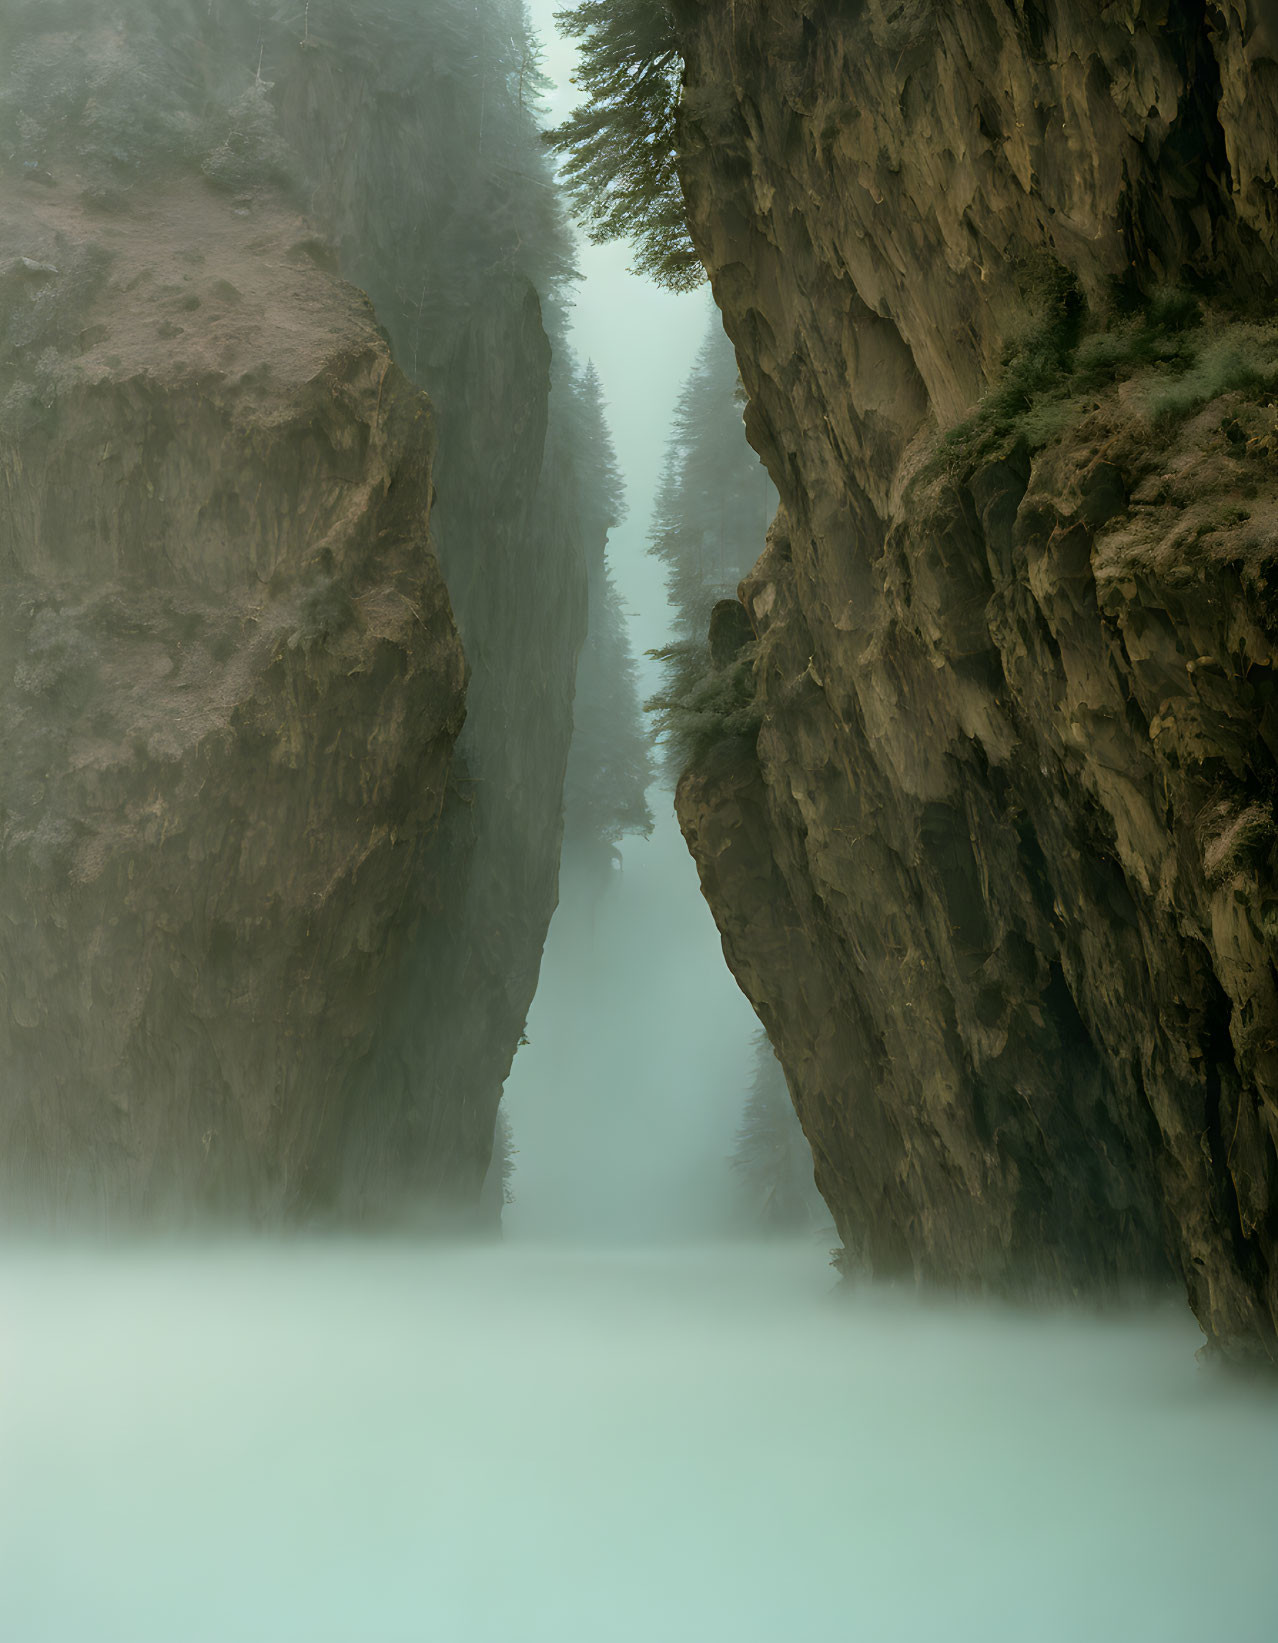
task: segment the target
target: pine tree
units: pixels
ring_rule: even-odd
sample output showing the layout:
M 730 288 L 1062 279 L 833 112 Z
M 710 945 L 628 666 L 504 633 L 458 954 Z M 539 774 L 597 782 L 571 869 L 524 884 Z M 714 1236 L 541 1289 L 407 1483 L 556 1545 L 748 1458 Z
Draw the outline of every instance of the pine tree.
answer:
M 565 782 L 565 834 L 568 845 L 607 872 L 624 835 L 649 833 L 653 822 L 645 794 L 653 775 L 650 742 L 640 708 L 636 671 L 624 611 L 606 560 L 607 535 L 624 518 L 624 488 L 607 424 L 600 381 L 592 363 L 573 380 L 564 414 L 578 477 L 579 506 L 588 552 L 589 594 L 588 636 L 578 663 L 573 739 Z
M 765 469 L 746 441 L 743 423 L 744 398 L 734 352 L 715 315 L 677 403 L 663 477 L 657 498 L 649 550 L 667 566 L 667 586 L 680 639 L 704 639 L 714 603 L 735 597 L 738 585 L 760 554 L 778 499 Z
M 685 208 L 676 168 L 675 122 L 682 75 L 682 60 L 671 8 L 661 0 L 587 0 L 555 15 L 560 31 L 580 40 L 581 68 L 574 80 L 585 94 L 582 104 L 545 139 L 562 157 L 561 176 L 588 237 L 595 243 L 626 237 L 636 242 L 635 270 L 676 291 L 691 290 L 704 281 L 704 270 L 689 238 Z
M 565 784 L 565 829 L 570 845 L 593 847 L 600 860 L 610 857 L 625 834 L 649 834 L 653 819 L 644 794 L 652 776 L 651 751 L 640 713 L 636 668 L 628 637 L 624 610 L 605 562 L 592 578 L 589 633 L 578 667 L 573 741 Z
M 583 525 L 587 542 L 595 544 L 595 553 L 601 560 L 608 535 L 625 517 L 625 489 L 607 421 L 601 382 L 593 362 L 588 362 L 584 368 L 569 375 L 570 390 L 565 399 L 564 415 L 578 472 Z
M 761 1030 L 754 1039 L 754 1076 L 731 1161 L 749 1188 L 753 1214 L 757 1223 L 774 1232 L 814 1230 L 829 1217 L 814 1184 L 811 1151 L 794 1109 L 782 1069 L 766 1033 Z
M 655 714 L 668 774 L 676 780 L 690 761 L 711 744 L 726 737 L 752 737 L 759 722 L 754 700 L 753 655 L 745 612 L 732 610 L 741 642 L 727 645 L 730 655 L 712 656 L 708 635 L 715 605 L 736 599 L 738 585 L 762 551 L 777 497 L 768 475 L 746 441 L 743 423 L 744 398 L 732 349 L 714 317 L 678 402 L 650 539 L 650 551 L 665 564 L 675 631 L 674 642 L 652 653 L 663 665 L 663 688 L 645 705 Z

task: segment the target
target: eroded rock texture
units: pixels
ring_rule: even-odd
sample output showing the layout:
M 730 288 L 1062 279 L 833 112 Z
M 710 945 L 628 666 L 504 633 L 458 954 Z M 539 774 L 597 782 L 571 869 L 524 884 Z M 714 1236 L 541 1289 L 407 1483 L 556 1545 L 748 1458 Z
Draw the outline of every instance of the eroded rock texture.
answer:
M 465 99 L 441 69 L 431 26 L 396 26 L 391 40 L 366 61 L 366 13 L 353 6 L 324 21 L 331 48 L 298 54 L 290 23 L 277 29 L 266 54 L 282 131 L 305 164 L 312 212 L 332 240 L 342 271 L 370 293 L 398 363 L 430 394 L 440 432 L 432 532 L 470 669 L 466 719 L 435 845 L 434 924 L 415 941 L 399 979 L 401 1030 L 380 1037 L 367 1070 L 369 1099 L 395 1115 L 392 1124 L 351 1135 L 346 1148 L 344 1202 L 359 1215 L 391 1193 L 471 1216 L 484 1188 L 498 1104 L 536 989 L 546 932 L 557 902 L 565 772 L 572 731 L 576 665 L 587 625 L 586 561 L 603 543 L 586 542 L 570 450 L 553 388 L 569 374 L 561 334 L 521 265 L 521 235 L 551 237 L 537 218 L 555 213 L 549 179 L 524 176 L 527 156 L 506 156 L 507 188 L 490 199 L 458 200 L 455 156 L 460 145 L 483 150 L 486 118 L 481 88 Z M 500 1208 L 489 1198 L 480 1207 L 480 1218 L 494 1225 Z
M 1075 405 L 1049 438 L 1019 440 L 937 477 L 936 432 L 972 409 L 1025 316 L 1036 268 L 1062 269 L 1095 315 L 1167 282 L 1190 283 L 1219 308 L 1273 288 L 1278 35 L 1270 6 L 975 0 L 812 7 L 717 2 L 687 13 L 682 172 L 694 229 L 751 397 L 747 425 L 783 497 L 768 550 L 741 591 L 759 641 L 757 746 L 722 742 L 680 784 L 678 808 L 732 966 L 781 1053 L 826 1196 L 850 1251 L 878 1269 L 1058 1289 L 1180 1274 L 1209 1337 L 1235 1356 L 1278 1357 L 1278 999 L 1275 994 L 1274 435 L 1265 396 L 1210 388 L 1196 414 L 1160 423 L 1135 382 L 1103 387 Z
M 35 864 L 0 901 L 16 950 L 36 920 L 39 964 L 6 966 L 0 1001 L 16 1022 L 8 1176 L 31 1189 L 0 1200 L 45 1215 L 226 1212 L 236 1218 L 496 1225 L 500 1205 L 485 1184 L 499 1094 L 526 1019 L 555 896 L 576 657 L 585 634 L 587 542 L 555 382 L 556 302 L 570 256 L 524 80 L 531 61 L 519 6 L 340 0 L 296 12 L 250 0 L 120 0 L 108 13 L 80 0 L 39 7 L 19 0 L 0 16 L 0 140 L 11 260 L 0 264 L 0 431 L 20 498 L 5 522 L 24 595 L 12 602 L 13 685 L 0 681 L 17 794 L 11 830 Z M 66 877 L 95 837 L 96 879 Z M 81 972 L 125 991 L 99 1001 Z M 98 766 L 120 772 L 109 786 L 85 786 Z
M 345 1128 L 369 1128 L 356 1072 L 388 1022 L 388 983 L 433 916 L 430 850 L 463 711 L 466 666 L 428 531 L 435 437 L 429 403 L 396 369 L 363 294 L 313 263 L 297 219 L 260 201 L 250 215 L 201 183 L 183 180 L 127 214 L 87 222 L 69 189 L 10 190 L 3 203 L 3 241 L 28 259 L 9 267 L 12 323 L 50 326 L 46 409 L 10 377 L 3 456 L 0 774 L 4 849 L 0 1136 L 5 1208 L 58 1220 L 231 1209 L 265 1218 L 315 1211 L 333 1200 Z

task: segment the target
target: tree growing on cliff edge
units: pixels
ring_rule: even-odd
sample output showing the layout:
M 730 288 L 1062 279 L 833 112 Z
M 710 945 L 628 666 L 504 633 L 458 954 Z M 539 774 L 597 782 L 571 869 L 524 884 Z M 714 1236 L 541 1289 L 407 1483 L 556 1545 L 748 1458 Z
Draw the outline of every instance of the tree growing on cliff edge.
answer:
M 574 81 L 584 92 L 584 102 L 557 128 L 546 134 L 546 140 L 562 157 L 560 174 L 576 213 L 592 243 L 630 237 L 636 244 L 635 270 L 676 291 L 692 290 L 706 278 L 692 244 L 676 164 L 675 122 L 682 75 L 682 59 L 671 8 L 661 0 L 588 0 L 555 14 L 561 32 L 579 39 L 581 63 Z

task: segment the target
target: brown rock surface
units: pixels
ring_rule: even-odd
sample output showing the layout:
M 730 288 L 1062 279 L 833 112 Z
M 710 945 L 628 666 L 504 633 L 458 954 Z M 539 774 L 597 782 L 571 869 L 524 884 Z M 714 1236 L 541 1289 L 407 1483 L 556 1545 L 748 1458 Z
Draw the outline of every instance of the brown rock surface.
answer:
M 6 1206 L 54 1219 L 231 1209 L 266 1219 L 320 1209 L 333 1199 L 343 1136 L 391 1120 L 362 1099 L 358 1068 L 382 1033 L 403 953 L 433 916 L 432 839 L 463 711 L 466 666 L 428 533 L 434 439 L 429 403 L 396 369 L 364 296 L 316 263 L 297 219 L 262 195 L 249 208 L 188 179 L 121 214 L 85 213 L 73 185 L 8 186 L 0 203 L 4 244 L 46 270 L 9 267 L 3 288 L 10 336 L 21 343 L 7 371 L 0 516 L 0 825 L 5 861 L 0 1128 Z
M 686 14 L 682 172 L 692 220 L 751 399 L 746 423 L 783 497 L 768 549 L 741 592 L 758 637 L 758 743 L 724 742 L 686 774 L 677 802 L 730 962 L 780 1050 L 826 1196 L 853 1258 L 948 1280 L 1071 1289 L 1181 1274 L 1208 1336 L 1234 1356 L 1278 1359 L 1278 1001 L 1275 996 L 1275 441 L 1264 396 L 1218 384 L 1169 431 L 1136 380 L 1074 398 L 1049 436 L 1010 439 L 939 478 L 924 463 L 942 429 L 973 407 L 1026 318 L 1029 291 L 1043 266 L 1063 271 L 1095 315 L 1168 281 L 1188 281 L 1224 307 L 1274 286 L 1273 164 L 1278 56 L 1270 7 L 934 0 L 828 8 L 719 1 Z

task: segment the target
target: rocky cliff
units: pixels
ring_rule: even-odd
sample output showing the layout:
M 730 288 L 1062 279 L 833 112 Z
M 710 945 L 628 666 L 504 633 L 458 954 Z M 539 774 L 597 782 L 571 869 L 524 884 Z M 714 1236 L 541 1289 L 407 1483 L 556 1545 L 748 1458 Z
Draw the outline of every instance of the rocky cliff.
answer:
M 310 1209 L 329 1198 L 356 1068 L 383 1031 L 386 986 L 432 919 L 427 862 L 463 711 L 466 666 L 428 530 L 435 437 L 429 405 L 395 367 L 364 296 L 314 264 L 296 217 L 260 202 L 250 215 L 199 183 L 155 190 L 145 209 L 101 221 L 55 181 L 5 191 L 2 237 L 23 256 L 5 271 L 9 334 L 0 545 L 4 902 L 0 1033 L 6 1070 L 0 1127 L 6 1207 L 60 1219 L 232 1208 L 268 1217 Z
M 690 218 L 751 397 L 747 425 L 783 499 L 767 552 L 743 586 L 759 734 L 723 738 L 696 759 L 679 788 L 679 812 L 733 969 L 777 1045 L 850 1259 L 941 1279 L 1060 1290 L 1179 1276 L 1210 1339 L 1234 1357 L 1278 1358 L 1278 994 L 1275 990 L 1275 696 L 1278 343 L 1268 305 L 1275 281 L 1278 30 L 1271 6 L 1130 0 L 875 0 L 835 7 L 716 0 L 684 12 L 680 167 Z
M 345 1154 L 347 1208 L 360 1215 L 389 1193 L 494 1224 L 500 1207 L 483 1189 L 500 1095 L 532 1004 L 547 929 L 557 901 L 565 771 L 572 732 L 576 662 L 587 631 L 587 559 L 602 548 L 602 532 L 583 516 L 565 393 L 571 372 L 556 295 L 569 268 L 568 245 L 531 110 L 530 62 L 517 7 L 392 3 L 313 12 L 312 48 L 300 52 L 291 26 L 268 29 L 265 62 L 281 135 L 303 164 L 309 213 L 332 239 L 341 270 L 370 293 L 397 360 L 430 393 L 440 431 L 432 531 L 470 668 L 466 724 L 433 851 L 435 923 L 414 946 L 399 980 L 402 1030 L 381 1035 L 365 1073 L 369 1101 L 398 1114 L 392 1129 L 351 1135 Z
M 585 548 L 572 472 L 552 401 L 554 302 L 568 259 L 525 85 L 533 69 L 517 6 L 385 0 L 284 13 L 251 0 L 122 0 L 108 18 L 82 0 L 18 1 L 0 17 L 0 202 L 9 257 L 0 273 L 0 457 L 9 490 L 0 534 L 6 590 L 0 681 L 5 756 L 2 1029 L 8 1072 L 0 1105 L 5 1210 L 53 1221 L 221 1213 L 243 1220 L 496 1218 L 482 1192 L 501 1084 L 521 1034 L 555 897 L 574 670 L 585 627 Z

